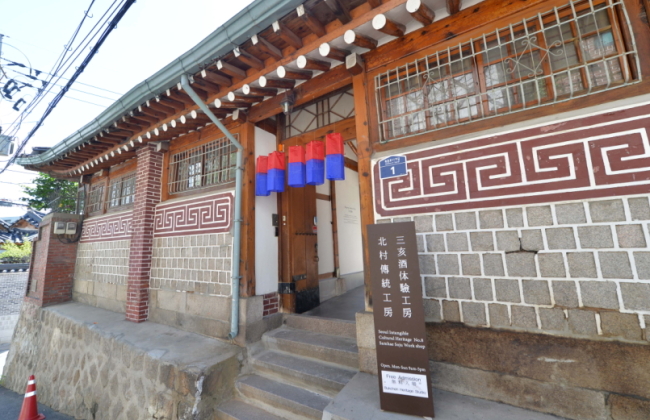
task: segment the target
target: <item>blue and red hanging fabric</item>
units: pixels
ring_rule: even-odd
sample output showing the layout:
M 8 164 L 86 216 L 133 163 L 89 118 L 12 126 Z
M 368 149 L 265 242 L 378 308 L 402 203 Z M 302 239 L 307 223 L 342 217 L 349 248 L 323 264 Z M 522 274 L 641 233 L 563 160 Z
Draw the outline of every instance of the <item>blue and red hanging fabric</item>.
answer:
M 285 176 L 285 154 L 282 152 L 276 151 L 269 154 L 268 159 L 267 182 L 267 187 L 270 192 L 284 192 Z
M 331 133 L 326 135 L 326 178 L 330 180 L 345 180 L 345 169 L 344 146 L 343 139 L 341 133 Z
M 256 182 L 255 186 L 256 196 L 269 196 L 270 192 L 268 188 L 267 179 L 268 177 L 267 173 L 268 169 L 268 156 L 260 156 L 257 158 L 256 169 Z
M 305 149 L 301 146 L 289 146 L 288 181 L 288 185 L 291 187 L 304 187 L 306 182 L 305 171 Z
M 324 143 L 320 141 L 314 140 L 306 145 L 306 183 L 309 185 L 320 185 L 324 184 L 325 176 L 325 170 L 324 161 L 325 157 L 324 148 Z

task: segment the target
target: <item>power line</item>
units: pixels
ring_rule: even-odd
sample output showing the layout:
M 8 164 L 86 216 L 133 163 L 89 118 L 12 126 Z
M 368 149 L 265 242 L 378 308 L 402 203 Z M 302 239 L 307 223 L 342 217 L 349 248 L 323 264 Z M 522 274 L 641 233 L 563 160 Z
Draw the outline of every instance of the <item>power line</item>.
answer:
M 71 59 L 69 57 L 66 61 L 61 60 L 53 66 L 58 69 L 46 83 L 34 100 L 33 100 L 10 126 L 11 134 L 15 134 L 19 129 L 25 117 L 31 113 L 44 99 L 45 95 L 49 93 L 53 88 L 52 83 L 56 83 L 62 76 L 62 74 L 58 74 L 58 70 Z M 85 49 L 94 39 L 99 33 L 99 29 L 94 34 L 93 31 L 100 26 L 105 26 L 111 16 L 115 11 L 112 10 L 118 0 L 115 0 L 104 13 L 100 19 L 93 27 L 77 47 L 72 52 L 71 56 L 74 55 L 74 59 L 78 58 Z M 70 63 L 62 73 L 68 72 L 73 63 Z M 72 84 L 75 81 L 70 79 L 66 87 Z M 106 21 L 102 22 L 106 16 Z M 57 101 L 56 96 L 54 101 Z M 49 113 L 46 108 L 46 113 Z
M 0 172 L 0 175 L 14 161 L 24 148 L 27 143 L 35 133 L 42 125 L 45 120 L 67 92 L 71 86 L 83 72 L 88 64 L 92 59 L 103 44 L 107 38 L 135 1 L 136 0 L 126 0 L 117 13 L 103 32 L 93 48 L 80 65 L 66 85 L 49 104 L 45 112 L 35 127 L 30 132 L 27 136 L 21 143 L 17 149 L 15 154 Z

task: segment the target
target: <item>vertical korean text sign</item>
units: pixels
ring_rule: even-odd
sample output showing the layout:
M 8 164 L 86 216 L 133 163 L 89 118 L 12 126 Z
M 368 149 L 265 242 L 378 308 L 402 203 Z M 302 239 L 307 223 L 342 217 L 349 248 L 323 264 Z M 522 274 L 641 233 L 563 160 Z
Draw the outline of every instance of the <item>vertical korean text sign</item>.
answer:
M 370 258 L 370 268 L 378 368 L 381 410 L 433 418 L 434 412 L 430 376 L 420 272 L 414 222 L 368 225 L 368 235 Z

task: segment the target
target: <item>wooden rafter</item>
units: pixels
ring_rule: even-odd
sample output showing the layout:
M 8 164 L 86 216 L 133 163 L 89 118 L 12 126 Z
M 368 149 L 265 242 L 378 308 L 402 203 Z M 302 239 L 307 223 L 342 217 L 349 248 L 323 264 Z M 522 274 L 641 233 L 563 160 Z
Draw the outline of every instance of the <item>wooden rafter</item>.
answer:
M 296 10 L 298 16 L 306 25 L 313 33 L 320 37 L 326 34 L 326 30 L 324 26 L 310 11 L 306 9 L 304 5 L 299 5 Z
M 406 8 L 413 18 L 417 20 L 425 26 L 431 24 L 435 19 L 435 13 L 420 0 L 408 0 L 406 4 Z
M 254 35 L 251 39 L 252 45 L 256 46 L 270 55 L 277 60 L 283 59 L 282 51 L 270 42 L 265 39 L 259 35 Z
M 396 37 L 400 37 L 404 35 L 405 30 L 405 26 L 399 23 L 393 21 L 387 18 L 385 14 L 378 14 L 373 18 L 372 25 L 374 29 L 383 33 Z
M 323 61 L 310 58 L 302 54 L 297 60 L 297 65 L 299 69 L 308 70 L 327 71 L 331 68 L 331 63 Z
M 246 78 L 246 71 L 230 63 L 226 62 L 222 60 L 219 60 L 216 65 L 218 70 L 232 76 L 236 78 L 242 79 Z
M 200 72 L 200 76 L 207 81 L 225 87 L 230 87 L 232 84 L 232 80 L 227 76 L 204 69 Z
M 294 47 L 295 49 L 299 49 L 303 46 L 302 39 L 292 31 L 286 26 L 282 24 L 278 21 L 277 21 L 272 24 L 273 31 L 282 39 L 290 45 Z
M 246 84 L 242 87 L 242 92 L 246 95 L 253 95 L 266 96 L 264 97 L 271 96 L 277 96 L 277 89 L 271 88 L 256 87 Z
M 233 51 L 234 56 L 240 61 L 245 64 L 249 66 L 258 70 L 262 70 L 265 66 L 263 61 L 248 52 L 241 47 L 236 47 Z
M 333 47 L 328 43 L 324 43 L 319 46 L 319 52 L 321 56 L 343 62 L 346 56 L 350 54 L 349 50 L 345 50 Z
M 350 12 L 345 1 L 333 0 L 324 0 L 324 1 L 336 17 L 341 23 L 345 25 L 352 21 L 352 16 L 351 18 Z
M 311 79 L 312 75 L 312 71 L 298 70 L 292 69 L 285 66 L 278 66 L 277 73 L 279 77 L 284 79 L 299 80 L 307 80 Z
M 377 47 L 377 40 L 374 39 L 356 32 L 351 29 L 346 31 L 344 35 L 344 40 L 346 44 L 351 45 L 355 45 L 362 48 L 371 50 Z
M 461 2 L 463 1 L 461 0 L 447 0 L 446 3 L 447 10 L 449 14 L 449 15 L 453 15 L 457 13 L 461 10 L 462 6 Z

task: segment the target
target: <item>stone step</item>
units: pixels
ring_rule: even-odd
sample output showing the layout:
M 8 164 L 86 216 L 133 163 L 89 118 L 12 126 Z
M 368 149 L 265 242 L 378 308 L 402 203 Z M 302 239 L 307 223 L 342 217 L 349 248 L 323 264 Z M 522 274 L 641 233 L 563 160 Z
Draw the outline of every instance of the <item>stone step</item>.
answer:
M 300 387 L 306 387 L 313 391 L 334 397 L 357 372 L 355 370 L 289 354 L 275 350 L 265 350 L 252 358 L 253 367 L 258 370 L 284 382 L 289 382 Z
M 283 420 L 283 419 L 251 405 L 238 400 L 231 400 L 219 406 L 216 411 L 216 419 L 221 420 Z
M 356 323 L 352 321 L 301 315 L 292 314 L 292 315 L 285 315 L 285 323 L 288 327 L 330 335 L 346 337 L 356 339 Z
M 236 386 L 239 391 L 245 398 L 250 403 L 275 414 L 284 417 L 297 419 L 301 419 L 305 418 L 317 420 L 321 419 L 325 408 L 331 401 L 330 397 L 260 376 L 256 375 L 249 375 L 238 380 Z
M 284 351 L 293 354 L 317 359 L 331 363 L 338 364 L 356 369 L 358 369 L 358 349 L 356 343 L 356 339 L 347 337 L 332 335 L 328 335 L 310 331 L 294 329 L 285 326 L 264 334 L 263 340 L 267 348 Z

